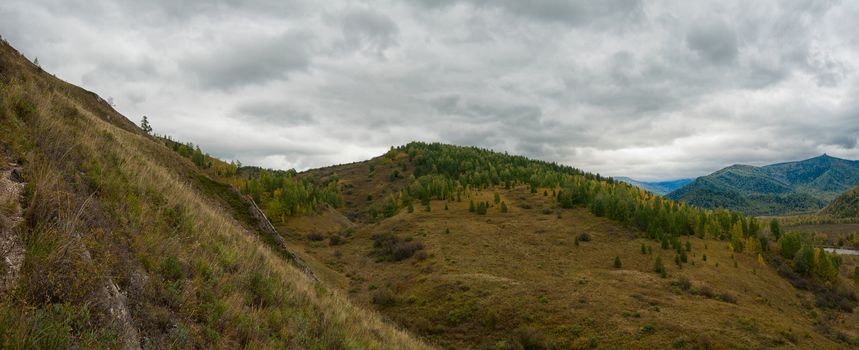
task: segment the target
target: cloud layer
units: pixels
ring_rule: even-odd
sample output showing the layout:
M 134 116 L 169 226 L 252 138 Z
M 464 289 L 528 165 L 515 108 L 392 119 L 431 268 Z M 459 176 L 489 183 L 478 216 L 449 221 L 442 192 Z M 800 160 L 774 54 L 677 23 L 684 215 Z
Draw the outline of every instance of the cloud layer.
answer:
M 366 159 L 411 140 L 436 141 L 479 146 L 565 163 L 590 171 L 649 180 L 699 176 L 734 163 L 763 164 L 824 154 L 859 159 L 859 27 L 859 4 L 847 1 L 738 1 L 686 2 L 519 0 L 371 1 L 115 1 L 11 0 L 0 3 L 0 35 L 57 76 L 113 99 L 120 111 L 135 120 L 147 114 L 157 132 L 192 142 L 221 157 L 270 167 L 303 169 Z

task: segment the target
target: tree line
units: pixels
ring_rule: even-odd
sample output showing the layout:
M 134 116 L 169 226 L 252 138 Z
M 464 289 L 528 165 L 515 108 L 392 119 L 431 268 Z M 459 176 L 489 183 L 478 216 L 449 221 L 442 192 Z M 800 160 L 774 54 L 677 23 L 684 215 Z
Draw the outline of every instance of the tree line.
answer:
M 295 170 L 275 170 L 258 167 L 244 166 L 239 162 L 226 162 L 211 156 L 203 152 L 197 144 L 176 142 L 166 137 L 162 139 L 169 148 L 184 157 L 189 159 L 198 167 L 202 169 L 210 169 L 222 180 L 231 184 L 242 193 L 251 197 L 261 208 L 270 219 L 275 222 L 284 222 L 287 217 L 305 215 L 315 213 L 320 205 L 326 204 L 336 208 L 342 206 L 342 199 L 336 177 L 326 179 L 323 183 L 299 177 Z

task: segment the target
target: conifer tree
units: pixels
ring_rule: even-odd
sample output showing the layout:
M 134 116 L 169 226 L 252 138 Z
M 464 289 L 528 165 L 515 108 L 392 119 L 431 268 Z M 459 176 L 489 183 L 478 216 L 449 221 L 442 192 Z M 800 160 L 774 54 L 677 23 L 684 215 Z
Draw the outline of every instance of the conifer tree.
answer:
M 661 255 L 658 255 L 655 260 L 654 267 L 655 272 L 661 273 L 665 268 L 663 263 L 662 260 Z
M 152 133 L 152 128 L 148 120 L 147 116 L 143 116 L 141 122 L 141 128 L 145 133 L 150 134 Z
M 614 267 L 618 269 L 620 269 L 622 267 L 622 263 L 619 257 L 620 256 L 616 256 L 614 260 Z
M 781 234 L 782 236 L 782 231 L 779 223 L 777 219 L 772 219 L 770 223 L 770 231 L 773 237 L 776 241 L 780 240 Z

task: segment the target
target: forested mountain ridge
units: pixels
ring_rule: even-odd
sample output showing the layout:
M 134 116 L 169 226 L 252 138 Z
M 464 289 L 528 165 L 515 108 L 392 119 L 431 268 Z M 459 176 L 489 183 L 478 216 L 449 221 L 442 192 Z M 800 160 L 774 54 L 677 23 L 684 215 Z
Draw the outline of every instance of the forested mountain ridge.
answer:
M 664 195 L 683 187 L 694 181 L 694 179 L 689 178 L 666 181 L 650 182 L 644 181 L 640 181 L 627 177 L 615 177 L 616 180 L 622 181 L 649 191 L 655 194 Z
M 859 186 L 858 186 L 833 199 L 820 213 L 822 215 L 837 218 L 859 218 Z
M 746 165 L 734 165 L 698 178 L 692 183 L 667 195 L 671 199 L 684 201 L 694 205 L 706 208 L 726 208 L 740 211 L 754 215 L 777 215 L 797 213 L 812 213 L 824 207 L 828 201 L 832 200 L 843 192 L 859 184 L 859 162 L 824 155 L 801 161 L 781 163 L 758 167 Z

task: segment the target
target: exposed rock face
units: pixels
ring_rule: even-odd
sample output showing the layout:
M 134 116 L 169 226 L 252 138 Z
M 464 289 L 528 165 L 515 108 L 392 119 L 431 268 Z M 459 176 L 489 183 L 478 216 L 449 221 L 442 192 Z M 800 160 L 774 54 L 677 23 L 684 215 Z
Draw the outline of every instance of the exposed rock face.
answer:
M 2 168 L 0 172 L 0 216 L 0 294 L 14 287 L 19 275 L 24 256 L 24 247 L 16 228 L 22 220 L 21 215 L 22 211 L 20 203 L 24 186 L 23 179 L 18 168 Z

